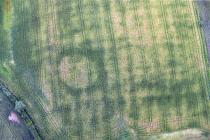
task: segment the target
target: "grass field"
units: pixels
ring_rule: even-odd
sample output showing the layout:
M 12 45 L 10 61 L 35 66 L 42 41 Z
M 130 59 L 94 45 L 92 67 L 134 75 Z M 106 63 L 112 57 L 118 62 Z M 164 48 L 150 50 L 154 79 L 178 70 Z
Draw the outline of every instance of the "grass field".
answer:
M 0 22 L 9 26 L 1 26 L 0 40 L 5 48 L 0 50 L 1 61 L 0 66 L 0 77 L 6 80 L 21 99 L 25 101 L 31 114 L 45 139 L 95 140 L 121 139 L 140 140 L 145 136 L 152 134 L 194 127 L 209 129 L 209 102 L 207 98 L 209 93 L 205 53 L 203 41 L 198 23 L 194 2 L 190 0 L 44 0 L 12 0 L 12 16 L 2 16 L 4 20 Z M 4 23 L 6 18 L 11 25 Z

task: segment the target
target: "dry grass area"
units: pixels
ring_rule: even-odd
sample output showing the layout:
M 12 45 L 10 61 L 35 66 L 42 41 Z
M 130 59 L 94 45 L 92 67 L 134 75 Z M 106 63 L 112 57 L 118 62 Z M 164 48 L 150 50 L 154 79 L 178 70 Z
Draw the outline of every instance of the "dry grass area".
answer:
M 187 130 L 172 132 L 174 133 L 168 133 L 162 134 L 158 136 L 154 136 L 148 139 L 149 140 L 209 140 L 210 138 L 209 133 L 206 132 L 201 130 L 195 129 L 187 129 Z

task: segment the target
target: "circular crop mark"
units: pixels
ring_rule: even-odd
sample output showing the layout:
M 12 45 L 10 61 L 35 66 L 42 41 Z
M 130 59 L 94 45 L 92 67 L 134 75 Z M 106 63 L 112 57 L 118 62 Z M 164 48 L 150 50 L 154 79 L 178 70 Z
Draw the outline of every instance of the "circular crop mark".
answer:
M 77 96 L 81 94 L 83 91 L 87 92 L 91 92 L 95 90 L 105 82 L 106 78 L 105 76 L 106 74 L 103 64 L 103 51 L 101 50 L 89 49 L 84 51 L 84 49 L 80 48 L 76 48 L 73 50 L 71 49 L 63 51 L 59 56 L 61 56 L 57 59 L 57 63 L 59 68 L 59 77 L 60 83 L 65 90 L 73 96 Z M 89 78 L 91 78 L 91 82 L 90 83 Z M 85 55 L 85 53 L 87 54 L 89 55 Z

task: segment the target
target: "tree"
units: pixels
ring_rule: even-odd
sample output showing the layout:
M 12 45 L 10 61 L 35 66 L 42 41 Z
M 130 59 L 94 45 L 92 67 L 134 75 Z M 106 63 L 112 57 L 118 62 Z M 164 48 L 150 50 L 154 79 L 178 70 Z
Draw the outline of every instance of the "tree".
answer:
M 15 104 L 15 110 L 20 113 L 20 112 L 24 110 L 26 106 L 22 101 L 16 101 Z

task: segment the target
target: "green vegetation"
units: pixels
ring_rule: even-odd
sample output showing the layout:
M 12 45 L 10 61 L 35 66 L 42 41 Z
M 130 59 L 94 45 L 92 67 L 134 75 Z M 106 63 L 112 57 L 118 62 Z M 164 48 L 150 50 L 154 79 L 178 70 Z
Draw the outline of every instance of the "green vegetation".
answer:
M 11 79 L 11 72 L 7 67 L 0 65 L 0 74 L 3 79 L 9 80 L 10 77 Z
M 1 77 L 6 80 L 9 80 L 11 77 L 11 69 L 8 65 L 8 64 L 10 60 L 10 52 L 11 48 L 10 39 L 10 35 L 11 23 L 11 5 L 10 0 L 0 0 L 0 77 Z
M 0 28 L 3 32 L 8 32 L 6 37 L 0 38 L 0 42 L 6 43 L 4 49 L 0 49 L 1 62 L 7 66 L 10 70 L 0 67 L 0 77 L 10 77 L 5 80 L 10 83 L 21 99 L 25 102 L 30 113 L 45 139 L 97 140 L 102 139 L 106 140 L 119 139 L 141 139 L 149 134 L 172 131 L 192 127 L 199 127 L 209 129 L 209 103 L 207 97 L 208 91 L 206 62 L 204 58 L 204 48 L 193 2 L 186 0 L 130 0 L 126 1 L 118 0 L 50 0 L 12 0 L 13 9 L 12 16 L 13 21 L 11 25 L 7 24 L 8 20 L 0 21 L 6 25 Z M 14 64 L 9 63 L 14 57 Z M 9 20 L 11 14 L 7 13 Z M 123 121 L 123 126 L 118 124 Z

